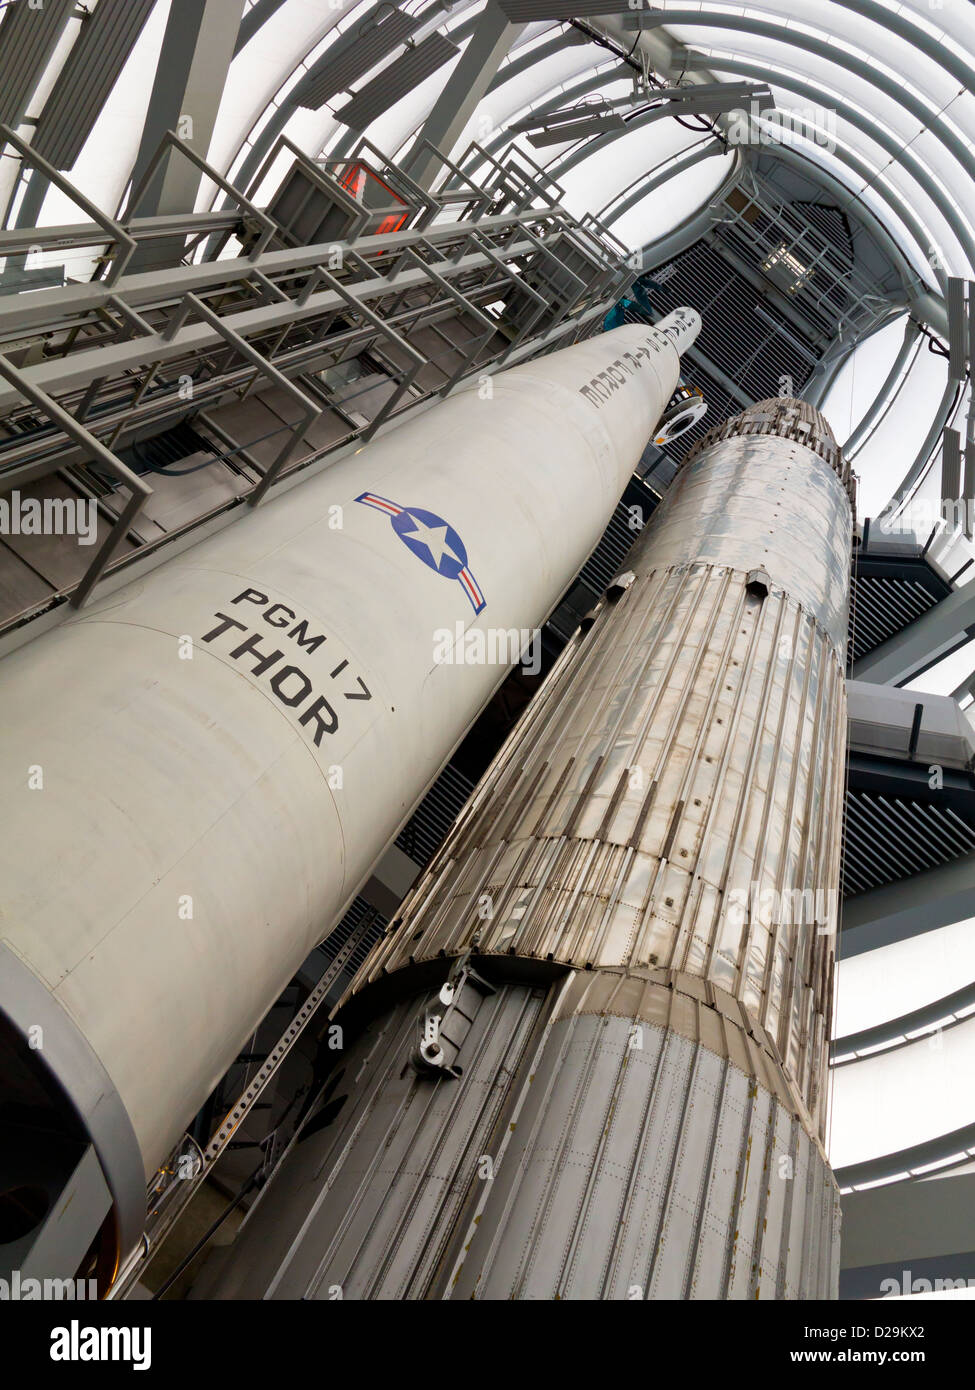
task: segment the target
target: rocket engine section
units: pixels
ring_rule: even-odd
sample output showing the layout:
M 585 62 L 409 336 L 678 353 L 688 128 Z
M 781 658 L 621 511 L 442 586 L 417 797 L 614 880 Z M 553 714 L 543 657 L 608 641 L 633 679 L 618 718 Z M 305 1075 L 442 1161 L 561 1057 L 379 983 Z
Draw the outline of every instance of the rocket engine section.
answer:
M 838 900 L 846 731 L 844 671 L 853 501 L 851 474 L 824 419 L 801 401 L 762 401 L 695 445 L 591 627 L 571 642 L 405 905 L 398 926 L 364 963 L 339 1018 L 356 1037 L 287 1157 L 199 1291 L 230 1297 L 434 1299 L 822 1298 L 837 1295 L 839 1198 L 824 1150 L 828 1037 Z
M 79 614 L 3 661 L 0 778 L 8 818 L 0 842 L 0 1045 L 22 1114 L 55 1119 L 10 1130 L 0 1191 L 34 1190 L 36 1199 L 1 1255 L 20 1262 L 74 1189 L 106 1214 L 101 1239 L 112 1260 L 136 1245 L 145 1218 L 145 1185 L 310 949 L 327 935 L 508 670 L 442 659 L 443 642 L 476 629 L 531 629 L 545 620 L 595 545 L 679 379 L 680 355 L 700 327 L 695 310 L 679 310 L 656 327 L 625 327 L 502 373 L 451 398 Z M 63 1251 L 44 1273 L 71 1275 Z M 45 1137 L 54 1127 L 66 1138 L 59 1157 Z

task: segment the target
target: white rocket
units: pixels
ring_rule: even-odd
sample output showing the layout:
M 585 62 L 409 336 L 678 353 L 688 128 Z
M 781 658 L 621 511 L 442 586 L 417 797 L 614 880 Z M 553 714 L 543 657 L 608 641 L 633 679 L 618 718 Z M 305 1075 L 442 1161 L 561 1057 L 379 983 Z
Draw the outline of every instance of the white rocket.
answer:
M 87 1131 L 108 1185 L 122 1251 L 139 1235 L 144 1186 L 308 952 L 327 935 L 508 671 L 505 666 L 443 660 L 443 633 L 535 628 L 544 621 L 592 550 L 679 380 L 679 355 L 699 331 L 696 311 L 681 309 L 656 327 L 627 326 L 497 375 L 452 397 L 7 657 L 0 668 L 0 767 L 4 828 L 0 841 L 0 1011 L 20 1034 L 44 1038 L 31 1059 Z

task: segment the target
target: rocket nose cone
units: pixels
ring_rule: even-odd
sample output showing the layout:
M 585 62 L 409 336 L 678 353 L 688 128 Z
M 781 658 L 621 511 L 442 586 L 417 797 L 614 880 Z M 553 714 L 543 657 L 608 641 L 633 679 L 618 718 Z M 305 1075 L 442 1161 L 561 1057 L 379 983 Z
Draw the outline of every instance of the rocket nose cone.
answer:
M 693 343 L 697 337 L 701 327 L 701 314 L 695 309 L 688 306 L 682 306 L 673 311 L 654 325 L 655 329 L 671 338 L 679 354 L 683 354 Z

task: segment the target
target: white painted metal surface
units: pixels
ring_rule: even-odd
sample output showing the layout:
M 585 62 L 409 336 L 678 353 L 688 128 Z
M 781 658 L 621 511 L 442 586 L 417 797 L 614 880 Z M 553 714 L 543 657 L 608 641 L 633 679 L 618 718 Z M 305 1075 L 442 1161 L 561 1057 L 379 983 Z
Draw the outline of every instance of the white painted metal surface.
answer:
M 656 328 L 626 327 L 483 381 L 115 594 L 3 662 L 0 784 L 8 818 L 0 842 L 0 937 L 44 983 L 100 1057 L 132 1120 L 148 1176 L 154 1171 L 309 949 L 324 937 L 506 673 L 508 666 L 436 662 L 437 632 L 533 628 L 544 620 L 595 545 L 679 377 L 678 350 L 692 342 L 700 321 L 689 309 Z

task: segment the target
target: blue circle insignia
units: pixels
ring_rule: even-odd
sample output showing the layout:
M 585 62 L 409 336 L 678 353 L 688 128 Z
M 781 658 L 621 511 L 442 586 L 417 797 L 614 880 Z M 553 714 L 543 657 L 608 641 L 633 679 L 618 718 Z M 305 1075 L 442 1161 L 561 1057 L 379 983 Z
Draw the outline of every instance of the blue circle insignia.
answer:
M 407 507 L 391 518 L 393 529 L 406 546 L 427 565 L 445 578 L 457 579 L 469 563 L 466 549 L 457 531 L 436 514 L 418 507 Z
M 481 613 L 486 606 L 485 596 L 469 567 L 467 551 L 457 531 L 434 512 L 418 507 L 401 507 L 390 499 L 373 492 L 364 492 L 354 500 L 380 512 L 388 517 L 399 540 L 419 559 L 441 577 L 459 582 L 476 615 Z

